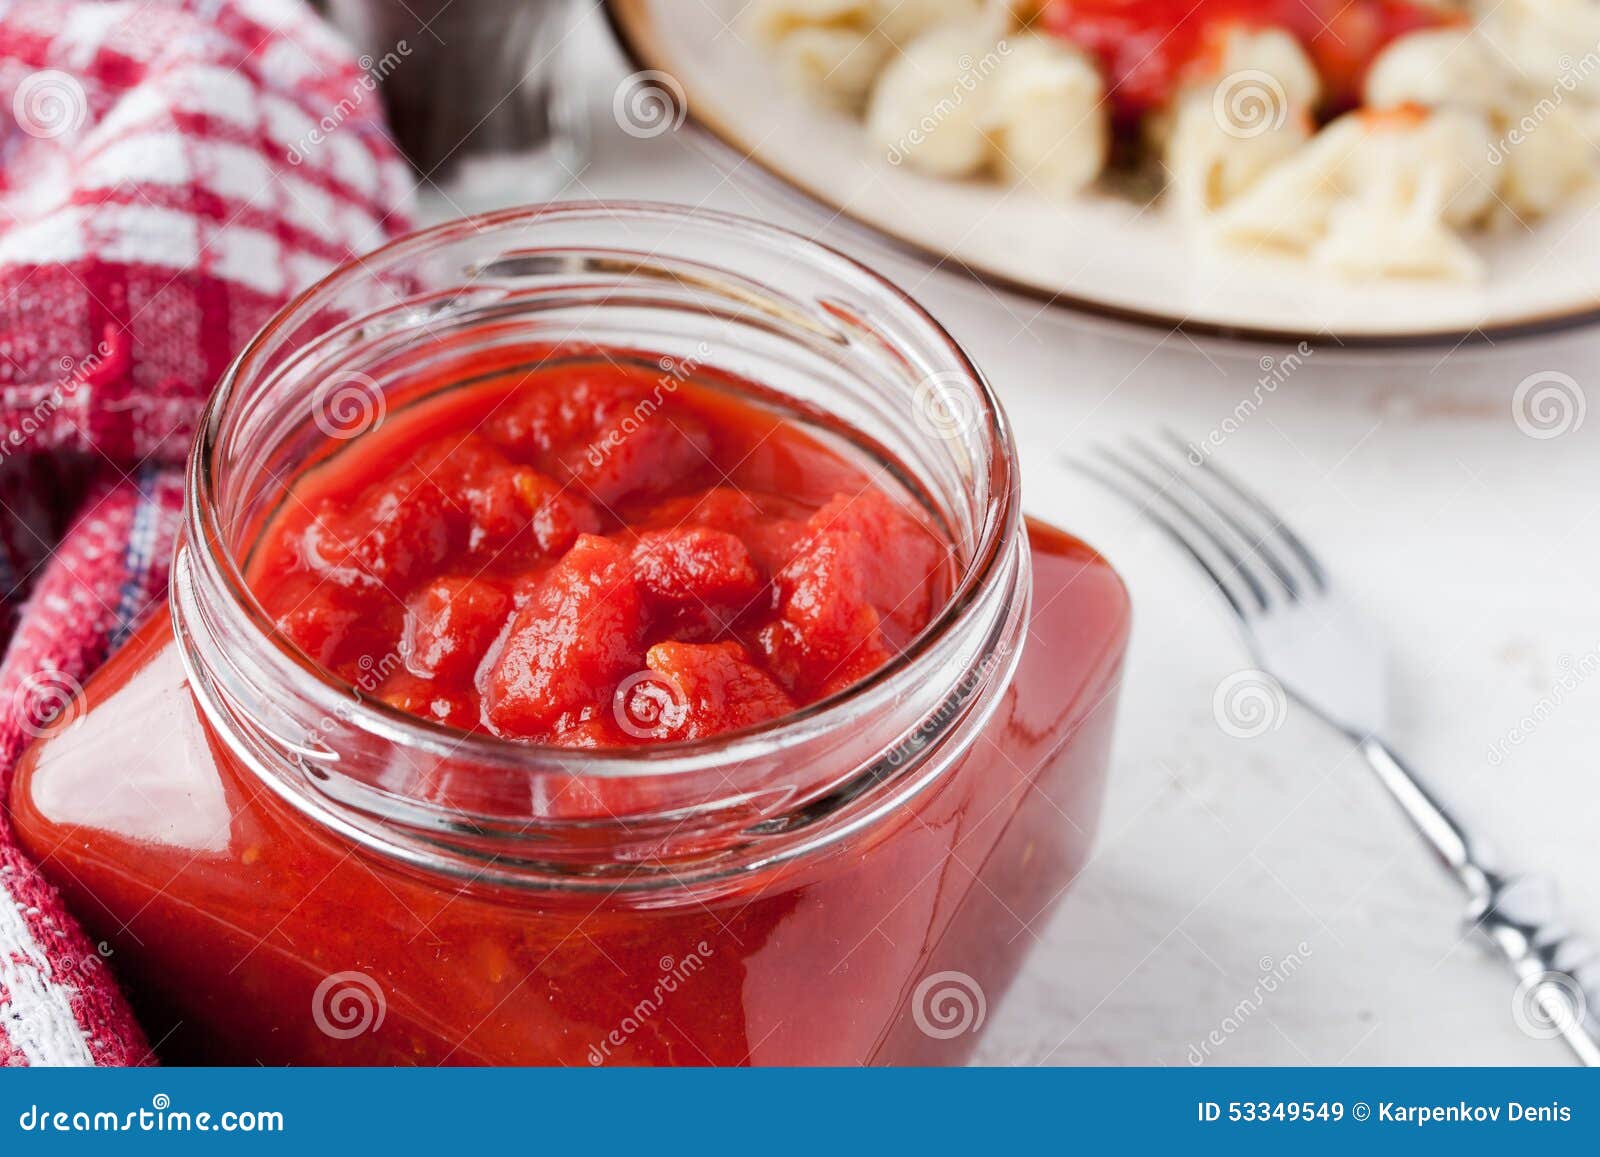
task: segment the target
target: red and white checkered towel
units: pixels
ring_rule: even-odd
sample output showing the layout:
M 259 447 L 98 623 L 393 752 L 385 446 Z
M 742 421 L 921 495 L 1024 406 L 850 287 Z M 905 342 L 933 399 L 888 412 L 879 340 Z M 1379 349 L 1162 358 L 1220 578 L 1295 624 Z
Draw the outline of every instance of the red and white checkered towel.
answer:
M 0 0 L 0 645 L 9 644 L 0 673 L 0 806 L 17 756 L 41 723 L 62 707 L 137 621 L 164 598 L 181 488 L 179 470 L 202 403 L 232 356 L 290 295 L 336 263 L 405 228 L 411 180 L 385 134 L 376 90 L 362 63 L 298 0 Z M 148 1063 L 149 1051 L 99 954 L 13 843 L 0 810 L 0 1065 Z

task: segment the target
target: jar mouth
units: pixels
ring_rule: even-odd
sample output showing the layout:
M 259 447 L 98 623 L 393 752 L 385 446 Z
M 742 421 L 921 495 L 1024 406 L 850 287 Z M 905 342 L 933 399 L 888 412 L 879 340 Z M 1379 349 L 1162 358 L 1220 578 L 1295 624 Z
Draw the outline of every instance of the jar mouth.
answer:
M 937 677 L 953 683 L 962 673 L 944 671 L 938 644 L 970 619 L 978 602 L 995 603 L 997 587 L 1014 579 L 1020 520 L 1017 473 L 1010 430 L 991 387 L 953 338 L 906 293 L 852 258 L 787 230 L 729 214 L 644 202 L 597 202 L 498 211 L 443 224 L 401 238 L 334 271 L 290 302 L 239 354 L 208 405 L 189 462 L 185 539 L 194 583 L 242 627 L 247 649 L 260 652 L 257 675 L 317 710 L 353 723 L 373 738 L 402 745 L 412 753 L 513 772 L 556 769 L 569 776 L 609 778 L 678 776 L 751 760 L 803 753 L 811 742 L 835 729 L 852 713 L 898 703 L 917 684 Z M 974 408 L 962 426 L 983 466 L 982 497 L 950 596 L 923 630 L 883 667 L 843 691 L 765 724 L 712 737 L 627 748 L 574 750 L 463 731 L 407 713 L 342 686 L 282 634 L 246 580 L 238 543 L 230 542 L 223 485 L 240 411 L 260 373 L 270 344 L 358 282 L 420 259 L 461 239 L 524 236 L 529 226 L 560 225 L 614 230 L 620 223 L 692 229 L 823 272 L 855 291 L 853 304 L 916 334 L 925 362 L 931 354 L 944 384 L 962 387 Z M 280 741 L 325 779 L 342 769 L 338 751 Z M 545 264 L 575 257 L 589 246 L 539 246 L 535 260 Z M 506 250 L 501 261 L 526 259 L 530 250 Z

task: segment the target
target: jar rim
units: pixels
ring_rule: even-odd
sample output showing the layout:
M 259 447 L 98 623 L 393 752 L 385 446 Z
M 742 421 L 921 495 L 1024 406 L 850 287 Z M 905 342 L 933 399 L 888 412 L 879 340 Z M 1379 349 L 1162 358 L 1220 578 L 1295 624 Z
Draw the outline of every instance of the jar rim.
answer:
M 342 712 L 377 737 L 403 743 L 418 751 L 503 768 L 527 767 L 535 760 L 557 763 L 572 774 L 605 778 L 683 774 L 797 746 L 829 730 L 845 710 L 876 696 L 885 697 L 947 632 L 956 627 L 1001 572 L 1021 523 L 1018 471 L 1012 434 L 996 393 L 956 340 L 909 294 L 870 267 L 832 247 L 785 228 L 736 214 L 651 201 L 574 201 L 500 210 L 456 219 L 407 234 L 335 268 L 282 307 L 249 342 L 225 372 L 204 411 L 187 465 L 186 534 L 202 571 L 222 589 L 278 663 L 278 674 L 296 681 L 294 689 L 330 712 Z M 385 264 L 416 255 L 452 239 L 545 220 L 581 221 L 585 219 L 692 223 L 725 231 L 750 244 L 766 244 L 832 270 L 892 304 L 951 360 L 947 373 L 972 385 L 989 454 L 989 491 L 977 541 L 943 607 L 900 653 L 861 681 L 804 708 L 753 727 L 705 738 L 614 749 L 571 749 L 459 730 L 365 697 L 352 698 L 303 653 L 297 657 L 246 580 L 223 529 L 218 500 L 222 442 L 232 405 L 273 334 L 309 314 L 341 287 Z

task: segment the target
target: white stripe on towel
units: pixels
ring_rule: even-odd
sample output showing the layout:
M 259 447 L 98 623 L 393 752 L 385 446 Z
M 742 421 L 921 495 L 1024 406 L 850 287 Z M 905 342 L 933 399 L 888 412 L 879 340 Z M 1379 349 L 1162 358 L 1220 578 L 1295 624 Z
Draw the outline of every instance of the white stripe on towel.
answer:
M 0 872 L 0 944 L 6 948 L 0 952 L 0 1029 L 16 1049 L 20 1050 L 31 1066 L 89 1066 L 94 1064 L 85 1035 L 74 1014 L 68 993 L 49 980 L 51 965 L 32 934 L 20 905 L 6 886 L 6 875 Z

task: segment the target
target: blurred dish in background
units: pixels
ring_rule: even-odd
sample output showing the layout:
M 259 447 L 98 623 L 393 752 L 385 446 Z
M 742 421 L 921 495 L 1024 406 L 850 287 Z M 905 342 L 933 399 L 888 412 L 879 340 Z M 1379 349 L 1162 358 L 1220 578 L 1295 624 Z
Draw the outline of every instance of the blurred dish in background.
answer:
M 901 247 L 1051 302 L 1159 326 L 1262 340 L 1331 340 L 1353 345 L 1427 344 L 1572 326 L 1600 315 L 1600 277 L 1579 254 L 1600 242 L 1600 227 L 1587 217 L 1599 163 L 1586 134 L 1600 115 L 1600 8 L 1577 0 L 1473 6 L 1411 0 L 1048 0 L 1014 5 L 967 0 L 762 0 L 748 5 L 712 0 L 703 13 L 669 11 L 657 0 L 610 0 L 612 23 L 639 66 L 674 76 L 697 122 L 749 160 Z

